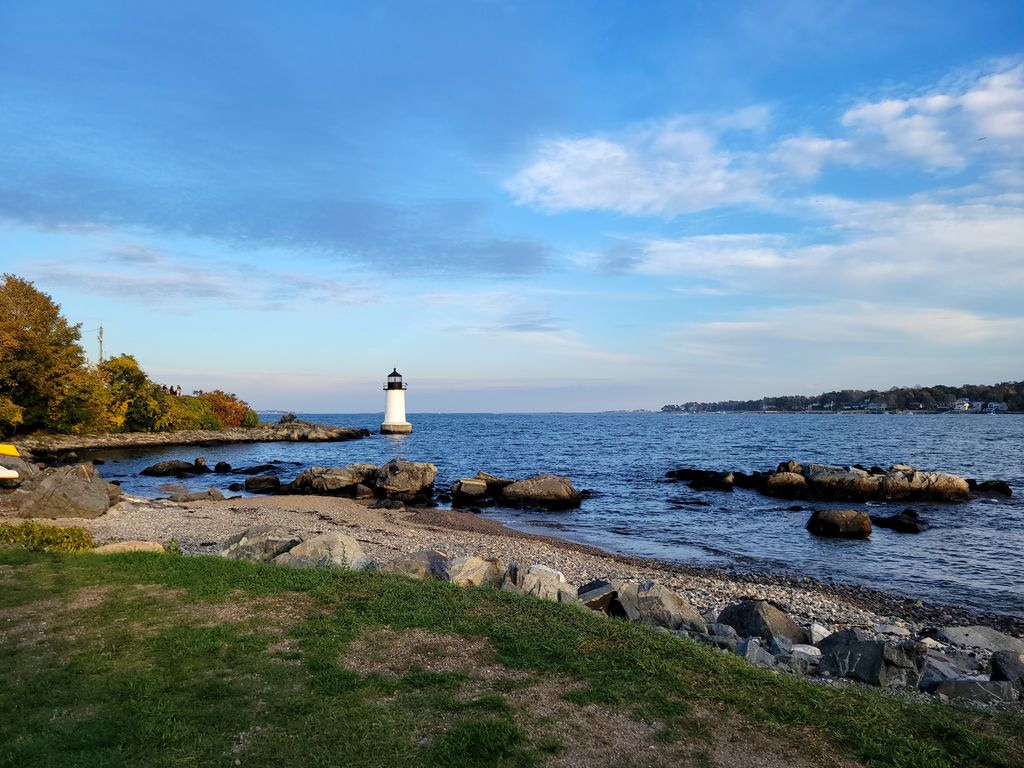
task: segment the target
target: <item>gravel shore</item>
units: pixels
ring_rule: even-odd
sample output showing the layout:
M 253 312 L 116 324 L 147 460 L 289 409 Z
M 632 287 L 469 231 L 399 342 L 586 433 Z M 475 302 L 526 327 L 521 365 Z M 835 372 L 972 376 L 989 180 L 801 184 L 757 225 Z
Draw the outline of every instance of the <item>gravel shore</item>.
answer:
M 208 554 L 217 550 L 221 540 L 250 526 L 273 523 L 284 526 L 305 537 L 341 530 L 357 539 L 371 559 L 382 563 L 419 548 L 435 548 L 453 556 L 469 554 L 498 558 L 503 566 L 512 561 L 527 565 L 539 563 L 561 570 L 569 582 L 579 585 L 597 578 L 658 581 L 676 590 L 701 611 L 718 610 L 742 598 L 770 600 L 805 625 L 815 620 L 830 629 L 860 627 L 872 631 L 880 622 L 904 626 L 916 635 L 936 626 L 955 624 L 985 624 L 1016 635 L 1024 634 L 1024 620 L 993 614 L 984 615 L 946 606 L 931 605 L 856 586 L 753 572 L 722 571 L 616 555 L 591 547 L 512 530 L 495 521 L 469 513 L 433 508 L 413 508 L 399 511 L 368 508 L 367 503 L 343 498 L 311 496 L 284 496 L 175 503 L 170 501 L 129 497 L 95 520 L 66 519 L 60 525 L 80 525 L 93 531 L 98 543 L 126 540 L 177 541 L 186 554 Z M 0 521 L 9 520 L 0 507 Z

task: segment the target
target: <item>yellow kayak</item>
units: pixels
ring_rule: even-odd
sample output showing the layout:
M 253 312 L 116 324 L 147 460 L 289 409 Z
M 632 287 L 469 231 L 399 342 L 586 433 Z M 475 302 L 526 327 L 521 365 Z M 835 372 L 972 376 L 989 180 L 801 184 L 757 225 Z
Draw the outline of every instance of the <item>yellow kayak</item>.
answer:
M 0 444 L 0 455 L 19 457 L 20 455 L 16 447 L 12 444 Z

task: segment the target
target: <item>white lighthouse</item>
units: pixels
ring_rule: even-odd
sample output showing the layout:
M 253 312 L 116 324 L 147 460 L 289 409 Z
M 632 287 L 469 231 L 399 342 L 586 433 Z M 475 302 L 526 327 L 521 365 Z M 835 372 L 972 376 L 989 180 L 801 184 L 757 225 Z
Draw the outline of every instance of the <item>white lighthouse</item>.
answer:
M 407 385 L 403 384 L 402 377 L 396 368 L 387 376 L 387 382 L 384 387 L 386 395 L 384 420 L 380 428 L 381 434 L 403 434 L 412 432 L 412 425 L 406 420 L 405 397 L 405 392 Z

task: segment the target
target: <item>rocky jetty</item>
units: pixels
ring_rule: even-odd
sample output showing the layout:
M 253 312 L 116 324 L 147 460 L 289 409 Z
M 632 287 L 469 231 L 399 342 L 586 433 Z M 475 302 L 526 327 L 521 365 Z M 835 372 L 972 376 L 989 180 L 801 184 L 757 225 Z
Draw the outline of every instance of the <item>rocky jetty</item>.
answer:
M 539 474 L 518 480 L 497 477 L 484 472 L 478 472 L 475 477 L 457 480 L 451 487 L 452 506 L 459 507 L 506 506 L 511 507 L 552 510 L 564 510 L 580 507 L 583 496 L 572 484 L 570 478 L 551 474 Z
M 953 700 L 983 706 L 1016 704 L 1024 695 L 1024 641 L 985 627 L 946 627 L 938 632 L 938 638 L 914 634 L 902 624 L 883 623 L 872 627 L 847 627 L 831 631 L 813 621 L 803 626 L 781 608 L 766 600 L 739 600 L 702 616 L 682 594 L 656 581 L 600 579 L 575 587 L 560 570 L 536 562 L 526 568 L 513 560 L 503 567 L 497 558 L 466 555 L 454 557 L 441 550 L 426 548 L 394 556 L 382 563 L 370 562 L 355 538 L 339 533 L 317 536 L 306 540 L 283 526 L 265 525 L 244 530 L 221 543 L 220 557 L 266 562 L 285 567 L 370 569 L 417 579 L 434 579 L 464 586 L 497 588 L 555 602 L 574 604 L 614 617 L 648 625 L 655 630 L 736 655 L 755 666 L 784 673 L 825 678 L 842 678 L 885 689 L 931 693 L 941 700 Z
M 296 420 L 288 423 L 271 425 L 267 424 L 251 428 L 235 427 L 218 430 L 184 430 L 168 432 L 115 433 L 86 435 L 43 435 L 20 438 L 15 442 L 19 450 L 37 458 L 61 460 L 68 452 L 108 448 L 122 448 L 245 443 L 266 442 L 335 442 L 359 439 L 370 435 L 370 430 L 330 426 Z

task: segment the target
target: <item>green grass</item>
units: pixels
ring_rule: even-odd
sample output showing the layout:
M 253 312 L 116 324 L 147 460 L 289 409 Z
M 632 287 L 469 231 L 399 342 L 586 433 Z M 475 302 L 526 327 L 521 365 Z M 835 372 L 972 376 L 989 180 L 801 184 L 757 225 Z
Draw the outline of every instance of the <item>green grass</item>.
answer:
M 1024 766 L 1024 719 L 902 700 L 860 687 L 836 689 L 756 669 L 726 654 L 581 609 L 494 590 L 468 589 L 383 574 L 287 569 L 217 559 L 134 554 L 103 557 L 0 550 L 0 766 L 233 765 L 236 758 L 245 766 L 538 766 L 568 747 L 525 721 L 512 702 L 524 686 L 553 678 L 576 681 L 564 698 L 576 705 L 594 704 L 657 724 L 659 742 L 685 744 L 695 765 L 711 764 L 706 739 L 714 725 L 696 717 L 700 711 L 742 715 L 778 737 L 801 745 L 809 732 L 836 752 L 875 766 L 938 768 L 945 766 Z M 492 681 L 480 695 L 462 695 L 473 674 L 412 668 L 397 676 L 349 669 L 342 661 L 346 647 L 363 633 L 384 627 L 488 639 L 500 663 L 516 673 Z M 229 621 L 210 621 L 203 608 L 248 597 L 281 596 L 288 605 L 297 601 L 304 596 L 310 607 L 282 626 L 272 617 L 252 615 Z M 83 587 L 107 588 L 100 598 L 79 605 Z M 141 590 L 134 585 L 157 585 L 165 590 Z

